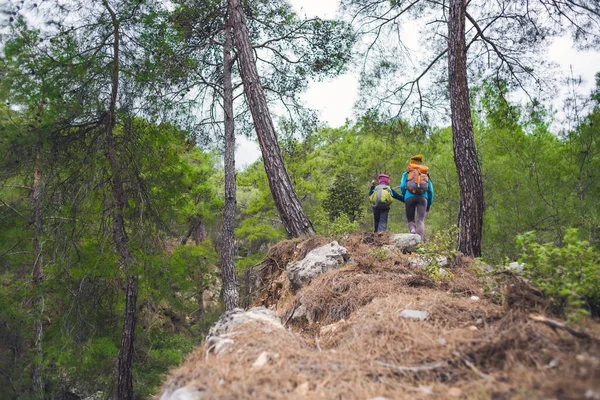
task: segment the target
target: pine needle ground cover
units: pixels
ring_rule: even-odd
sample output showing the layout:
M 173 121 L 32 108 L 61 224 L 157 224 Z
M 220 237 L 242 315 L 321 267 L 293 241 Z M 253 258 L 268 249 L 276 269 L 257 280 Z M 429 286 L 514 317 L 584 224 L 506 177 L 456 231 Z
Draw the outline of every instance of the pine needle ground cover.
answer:
M 391 235 L 355 234 L 342 241 L 354 260 L 346 266 L 324 274 L 296 292 L 285 284 L 285 263 L 301 258 L 303 242 L 285 242 L 269 252 L 279 272 L 270 274 L 263 283 L 263 291 L 256 304 L 264 304 L 275 310 L 282 319 L 286 329 L 275 329 L 270 325 L 259 322 L 246 323 L 230 334 L 233 343 L 216 354 L 209 353 L 206 344 L 194 351 L 183 365 L 172 372 L 166 382 L 176 378 L 178 385 L 199 388 L 208 398 L 323 399 L 368 399 L 380 396 L 391 399 L 461 398 L 478 399 L 541 398 L 577 399 L 600 394 L 600 324 L 589 318 L 571 329 L 575 334 L 561 328 L 559 322 L 539 316 L 551 316 L 552 307 L 540 292 L 512 274 L 484 275 L 467 260 L 457 259 L 447 268 L 452 272 L 447 279 L 433 279 L 412 261 L 412 256 L 399 253 L 388 247 Z M 401 317 L 402 310 L 420 310 L 428 313 L 426 320 L 412 320 Z M 289 318 L 301 299 L 305 310 L 304 318 Z M 328 240 L 311 238 L 309 248 Z M 256 363 L 261 356 L 266 362 Z

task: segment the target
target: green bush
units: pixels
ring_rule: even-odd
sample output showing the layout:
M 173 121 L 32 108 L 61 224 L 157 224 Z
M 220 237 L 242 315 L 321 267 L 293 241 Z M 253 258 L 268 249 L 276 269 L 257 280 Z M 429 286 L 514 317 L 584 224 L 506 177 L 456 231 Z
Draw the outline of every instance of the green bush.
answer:
M 436 258 L 442 256 L 447 257 L 449 262 L 453 260 L 458 256 L 458 252 L 456 249 L 456 239 L 459 228 L 455 225 L 447 229 L 441 229 L 432 234 L 427 242 L 423 242 L 418 249 L 417 252 L 425 257 Z
M 332 221 L 322 212 L 317 212 L 312 219 L 313 223 L 318 234 L 323 235 L 328 235 L 339 236 L 350 233 L 356 232 L 359 228 L 360 225 L 358 221 L 351 221 L 347 215 L 343 214 L 337 217 Z
M 578 233 L 576 229 L 568 229 L 564 237 L 563 246 L 559 247 L 552 244 L 542 244 L 538 243 L 534 232 L 528 232 L 517 237 L 517 242 L 521 255 L 519 261 L 524 263 L 524 274 L 547 295 L 551 297 L 556 312 L 566 315 L 570 321 L 575 321 L 586 315 L 600 315 L 600 253 L 587 242 L 578 239 Z
M 330 221 L 333 222 L 337 220 L 341 217 L 346 216 L 349 222 L 353 223 L 361 219 L 364 211 L 364 201 L 366 194 L 365 189 L 360 187 L 357 180 L 348 173 L 337 175 L 333 185 L 327 190 L 327 197 L 323 202 L 323 208 L 329 217 Z
M 455 276 L 451 271 L 444 269 L 440 266 L 440 261 L 443 257 L 447 258 L 449 266 L 453 265 L 454 261 L 458 255 L 456 248 L 456 236 L 458 232 L 458 227 L 454 226 L 452 228 L 437 231 L 432 235 L 427 242 L 423 242 L 417 249 L 417 253 L 426 261 L 428 265 L 424 270 L 424 273 L 434 280 L 440 280 L 451 279 Z

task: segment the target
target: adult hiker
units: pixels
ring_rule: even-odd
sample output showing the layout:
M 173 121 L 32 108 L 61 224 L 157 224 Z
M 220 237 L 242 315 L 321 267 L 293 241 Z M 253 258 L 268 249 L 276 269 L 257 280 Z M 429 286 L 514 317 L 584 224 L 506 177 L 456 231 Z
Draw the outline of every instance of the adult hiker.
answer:
M 374 231 L 379 232 L 386 231 L 387 227 L 387 221 L 390 207 L 392 202 L 392 197 L 400 201 L 404 201 L 404 198 L 390 187 L 390 177 L 385 174 L 380 174 L 378 177 L 378 185 L 375 187 L 375 179 L 371 183 L 371 187 L 369 192 L 370 200 L 373 206 L 374 224 Z
M 400 188 L 405 200 L 405 206 L 406 216 L 410 233 L 418 233 L 423 239 L 425 227 L 424 222 L 426 213 L 429 211 L 434 198 L 434 193 L 433 184 L 429 175 L 429 168 L 423 164 L 423 156 L 421 154 L 413 156 L 410 160 L 407 171 L 403 174 Z

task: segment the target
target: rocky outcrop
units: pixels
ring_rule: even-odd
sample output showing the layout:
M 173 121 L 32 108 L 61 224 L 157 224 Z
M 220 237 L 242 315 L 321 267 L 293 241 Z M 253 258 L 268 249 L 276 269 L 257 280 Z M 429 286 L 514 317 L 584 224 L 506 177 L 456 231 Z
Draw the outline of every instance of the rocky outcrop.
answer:
M 352 259 L 346 248 L 340 246 L 338 242 L 334 241 L 326 245 L 317 248 L 308 253 L 304 259 L 290 263 L 286 269 L 287 275 L 291 283 L 292 288 L 296 290 L 310 282 L 314 278 L 328 271 L 338 268 Z
M 274 312 L 264 307 L 255 307 L 245 311 L 239 308 L 227 312 L 222 315 L 217 322 L 213 325 L 209 331 L 208 337 L 217 336 L 222 336 L 230 332 L 243 324 L 253 321 L 260 321 L 265 322 L 274 328 L 283 328 L 280 320 Z
M 416 251 L 417 247 L 422 241 L 421 237 L 417 234 L 395 234 L 392 238 L 393 243 L 395 247 L 399 250 L 404 253 L 411 253 Z

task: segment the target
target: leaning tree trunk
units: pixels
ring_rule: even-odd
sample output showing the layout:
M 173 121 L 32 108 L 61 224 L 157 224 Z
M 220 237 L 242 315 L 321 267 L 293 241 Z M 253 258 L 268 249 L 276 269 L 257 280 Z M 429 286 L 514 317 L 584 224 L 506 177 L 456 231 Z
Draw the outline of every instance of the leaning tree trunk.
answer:
M 223 55 L 223 89 L 224 111 L 225 143 L 224 165 L 225 173 L 225 202 L 220 235 L 220 252 L 223 287 L 222 292 L 225 305 L 227 311 L 237 308 L 239 304 L 239 297 L 235 274 L 234 257 L 234 229 L 236 205 L 235 147 L 235 134 L 233 114 L 233 90 L 231 73 L 233 62 L 231 57 L 232 41 L 232 34 L 229 18 L 226 22 L 225 32 L 226 36 Z
M 44 397 L 43 392 L 42 365 L 43 359 L 43 346 L 42 348 L 43 330 L 44 299 L 41 290 L 41 285 L 44 279 L 42 244 L 43 218 L 41 199 L 42 183 L 42 171 L 41 162 L 42 144 L 40 140 L 36 145 L 34 175 L 34 179 L 32 187 L 32 202 L 34 218 L 33 252 L 34 260 L 32 278 L 35 294 L 34 343 L 35 359 L 32 370 L 33 389 L 36 396 L 40 399 Z
M 250 41 L 244 13 L 240 0 L 228 0 L 229 14 L 233 27 L 236 47 L 238 52 L 240 72 L 246 96 L 253 118 L 272 195 L 284 226 L 289 235 L 293 237 L 304 235 L 311 235 L 315 233 L 311 222 L 306 215 L 296 194 L 290 178 L 285 166 L 271 117 L 268 109 L 264 91 L 261 85 L 253 54 L 253 49 Z
M 481 243 L 483 223 L 484 197 L 482 177 L 476 151 L 471 115 L 467 77 L 465 28 L 466 0 L 450 0 L 449 6 L 448 35 L 448 67 L 451 105 L 454 158 L 457 169 L 461 196 L 458 220 L 459 232 L 457 238 L 457 249 L 465 255 L 477 257 L 481 255 Z
M 127 274 L 126 302 L 121 343 L 118 358 L 118 376 L 117 399 L 122 400 L 133 400 L 133 387 L 132 370 L 134 346 L 134 337 L 136 322 L 137 282 L 132 270 L 135 263 L 135 259 L 129 248 L 124 219 L 124 212 L 126 201 L 126 196 L 114 138 L 114 128 L 116 121 L 115 109 L 117 100 L 119 79 L 119 49 L 120 43 L 119 22 L 116 15 L 106 0 L 102 2 L 110 14 L 113 27 L 113 55 L 112 88 L 108 114 L 106 118 L 106 155 L 112 172 L 113 212 L 113 237 L 119 257 L 121 269 Z

